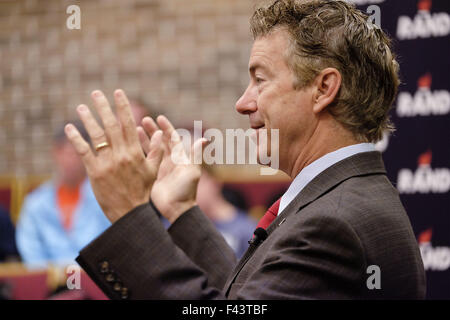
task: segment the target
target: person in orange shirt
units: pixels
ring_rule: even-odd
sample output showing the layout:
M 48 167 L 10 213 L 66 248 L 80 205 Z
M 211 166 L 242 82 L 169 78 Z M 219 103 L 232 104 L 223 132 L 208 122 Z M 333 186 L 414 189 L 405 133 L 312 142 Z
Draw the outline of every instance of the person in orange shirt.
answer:
M 31 266 L 45 266 L 49 263 L 60 265 L 65 265 L 73 263 L 78 251 L 107 228 L 111 224 L 104 216 L 97 202 L 93 193 L 80 158 L 64 135 L 63 126 L 53 136 L 52 155 L 55 170 L 53 179 L 43 184 L 28 195 L 25 199 L 20 215 L 16 232 L 16 243 L 23 262 Z M 83 126 L 78 125 L 81 131 Z

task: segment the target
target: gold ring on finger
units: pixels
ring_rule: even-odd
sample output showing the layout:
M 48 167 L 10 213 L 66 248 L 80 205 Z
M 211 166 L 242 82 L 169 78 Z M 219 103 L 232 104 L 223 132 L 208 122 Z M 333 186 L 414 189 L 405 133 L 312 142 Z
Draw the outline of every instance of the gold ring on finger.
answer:
M 104 143 L 100 143 L 95 146 L 95 150 L 98 151 L 101 149 L 109 146 L 108 142 L 102 142 Z

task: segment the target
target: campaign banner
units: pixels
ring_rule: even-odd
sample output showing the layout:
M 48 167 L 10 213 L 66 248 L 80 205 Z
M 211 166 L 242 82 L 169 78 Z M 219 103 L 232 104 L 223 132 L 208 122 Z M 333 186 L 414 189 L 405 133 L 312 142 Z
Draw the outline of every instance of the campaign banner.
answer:
M 378 146 L 382 152 L 389 178 L 399 191 L 399 195 L 405 207 L 417 238 L 425 267 L 427 279 L 427 299 L 450 299 L 450 70 L 450 0 L 353 0 L 359 9 L 368 13 L 372 21 L 376 23 L 394 39 L 393 45 L 400 67 L 401 85 L 391 113 L 391 118 L 397 129 L 394 133 L 385 136 Z

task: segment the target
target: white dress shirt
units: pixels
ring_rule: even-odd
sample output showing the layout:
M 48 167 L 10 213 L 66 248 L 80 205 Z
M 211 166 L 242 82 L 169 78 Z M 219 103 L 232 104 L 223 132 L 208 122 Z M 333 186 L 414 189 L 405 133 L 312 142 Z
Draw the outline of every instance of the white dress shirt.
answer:
M 278 214 L 282 212 L 297 195 L 301 192 L 303 188 L 319 174 L 336 163 L 344 159 L 359 153 L 365 152 L 376 151 L 374 143 L 361 143 L 341 148 L 335 151 L 329 153 L 321 157 L 302 169 L 292 182 L 287 190 L 282 197 L 280 203 Z

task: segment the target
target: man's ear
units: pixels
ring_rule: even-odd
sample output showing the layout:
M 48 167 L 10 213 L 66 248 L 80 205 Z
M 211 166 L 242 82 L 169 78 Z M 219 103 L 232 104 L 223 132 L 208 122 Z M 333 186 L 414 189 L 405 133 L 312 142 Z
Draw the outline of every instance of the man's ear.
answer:
M 316 89 L 313 110 L 314 113 L 319 113 L 335 100 L 337 94 L 341 86 L 341 74 L 337 69 L 333 68 L 324 68 L 319 74 L 316 78 L 314 82 Z

